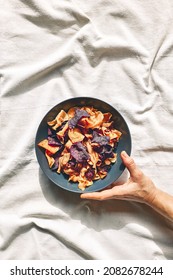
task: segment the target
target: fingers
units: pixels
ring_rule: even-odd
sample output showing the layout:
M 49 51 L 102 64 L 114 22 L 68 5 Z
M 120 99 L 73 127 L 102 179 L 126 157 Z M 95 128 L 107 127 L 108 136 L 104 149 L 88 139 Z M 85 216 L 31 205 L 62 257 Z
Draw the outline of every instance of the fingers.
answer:
M 83 199 L 101 200 L 103 200 L 112 199 L 114 195 L 113 191 L 112 189 L 108 189 L 100 192 L 87 193 L 81 194 L 80 198 L 81 197 Z
M 125 191 L 126 184 L 122 184 L 124 185 L 119 185 L 115 186 L 110 189 L 106 189 L 100 192 L 87 193 L 81 194 L 80 198 L 84 199 L 101 200 L 116 199 L 120 198 L 124 196 L 125 193 L 126 195 L 126 189 Z
M 142 172 L 137 166 L 133 159 L 134 158 L 132 158 L 124 151 L 121 152 L 121 157 L 123 161 L 124 164 L 127 168 L 130 173 L 131 177 L 135 178 L 139 178 L 142 174 Z
M 114 186 L 113 188 L 104 190 L 104 191 L 99 192 L 87 193 L 81 194 L 80 198 L 81 197 L 83 199 L 102 200 L 115 199 L 127 199 L 129 196 L 129 191 L 128 184 L 129 184 L 127 180 L 127 183 L 122 184 L 124 185 Z M 139 182 L 139 180 L 142 176 L 143 175 L 142 171 L 138 168 L 133 159 L 124 151 L 121 153 L 121 157 L 124 164 L 126 166 L 130 173 L 130 176 L 132 180 L 130 181 L 131 183 L 135 182 Z

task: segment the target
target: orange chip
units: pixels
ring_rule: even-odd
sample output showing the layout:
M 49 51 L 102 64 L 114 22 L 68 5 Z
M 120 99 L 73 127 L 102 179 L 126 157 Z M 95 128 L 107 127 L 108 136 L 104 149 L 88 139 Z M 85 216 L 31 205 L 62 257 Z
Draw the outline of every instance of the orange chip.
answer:
M 94 112 L 97 110 L 92 107 L 85 107 L 85 106 L 80 109 L 87 111 L 90 116 L 96 114 Z
M 64 153 L 59 159 L 59 164 L 57 172 L 60 173 L 61 169 L 64 165 L 66 165 L 70 158 L 70 153 Z
M 99 175 L 101 179 L 102 179 L 107 176 L 107 172 L 105 171 L 99 171 Z
M 73 143 L 72 144 L 71 140 L 68 140 L 65 145 L 65 147 L 69 150 L 71 147 Z
M 93 181 L 83 180 L 79 180 L 78 188 L 82 190 L 85 190 L 85 188 L 92 185 L 93 183 Z
M 68 128 L 68 123 L 66 123 L 62 129 L 56 133 L 56 134 L 62 143 L 64 143 L 64 137 L 65 133 Z
M 117 154 L 115 153 L 113 153 L 113 157 L 109 158 L 108 158 L 104 161 L 106 165 L 110 165 L 111 163 L 115 163 L 117 159 Z
M 111 162 L 111 163 L 115 163 L 117 159 L 117 154 L 115 152 L 113 158 L 110 158 Z
M 45 156 L 46 156 L 50 169 L 52 167 L 55 161 L 53 157 L 49 156 L 47 152 L 45 152 Z
M 69 181 L 78 182 L 79 180 L 79 175 L 72 174 L 69 178 Z
M 74 170 L 73 169 L 64 167 L 63 172 L 68 175 L 71 176 L 74 174 Z
M 92 139 L 93 138 L 92 134 L 86 133 L 85 136 L 87 139 Z
M 55 130 L 59 127 L 60 127 L 63 122 L 68 120 L 68 114 L 63 110 L 61 110 L 54 120 L 48 122 L 48 125 L 53 126 L 52 128 Z
M 111 122 L 103 122 L 102 126 L 108 128 L 106 127 L 110 127 L 112 125 L 113 121 Z
M 38 146 L 43 148 L 49 151 L 50 153 L 55 154 L 60 148 L 59 147 L 55 147 L 51 146 L 48 144 L 48 140 L 46 139 L 42 140 L 39 144 L 38 142 Z
M 91 163 L 93 166 L 93 168 L 96 168 L 97 163 L 99 159 L 99 157 L 98 153 L 94 151 L 92 147 L 90 142 L 88 141 L 86 144 L 89 155 L 90 155 Z
M 83 140 L 85 136 L 82 134 L 78 128 L 71 128 L 73 129 L 69 129 L 68 134 L 69 137 L 72 143 L 74 143 L 79 142 Z
M 68 115 L 69 120 L 70 119 L 74 117 L 76 109 L 77 109 L 77 107 L 73 107 L 69 109 L 67 113 Z
M 120 138 L 122 134 L 119 130 L 113 129 L 111 129 L 111 134 L 112 138 L 111 136 L 110 139 L 114 138 L 118 138 L 119 139 Z
M 111 164 L 111 160 L 108 158 L 106 159 L 104 160 L 106 161 L 104 161 L 106 165 L 110 165 Z
M 109 122 L 112 116 L 112 114 L 108 112 L 109 113 L 104 113 L 103 115 L 104 117 L 103 122 Z
M 87 187 L 93 184 L 93 181 L 91 181 L 87 180 L 85 176 L 85 172 L 87 171 L 87 168 L 83 167 L 81 170 L 80 175 L 76 175 L 72 174 L 69 178 L 69 181 L 77 182 L 79 183 L 78 185 L 78 189 L 79 187 L 82 191 L 83 190 Z
M 111 129 L 104 127 L 102 127 L 103 134 L 107 136 L 109 136 L 110 140 L 117 139 L 118 141 L 121 136 L 123 134 L 119 131 L 115 129 Z
M 101 126 L 101 125 L 103 121 L 104 117 L 102 113 L 103 112 L 97 111 L 95 112 L 94 113 L 94 114 L 89 117 L 86 117 L 82 118 L 81 123 L 84 127 L 89 128 L 93 128 L 91 129 L 98 128 Z
M 99 180 L 100 178 L 100 176 L 97 172 L 94 177 L 94 180 Z

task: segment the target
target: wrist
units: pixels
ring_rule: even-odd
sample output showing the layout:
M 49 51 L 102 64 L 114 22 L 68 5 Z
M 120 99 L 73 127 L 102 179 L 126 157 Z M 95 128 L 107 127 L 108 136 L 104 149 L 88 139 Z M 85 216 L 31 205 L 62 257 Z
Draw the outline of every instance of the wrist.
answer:
M 152 181 L 148 182 L 149 184 L 147 186 L 146 192 L 144 198 L 144 202 L 151 206 L 152 206 L 155 199 L 157 195 L 158 191 L 157 187 L 156 187 Z

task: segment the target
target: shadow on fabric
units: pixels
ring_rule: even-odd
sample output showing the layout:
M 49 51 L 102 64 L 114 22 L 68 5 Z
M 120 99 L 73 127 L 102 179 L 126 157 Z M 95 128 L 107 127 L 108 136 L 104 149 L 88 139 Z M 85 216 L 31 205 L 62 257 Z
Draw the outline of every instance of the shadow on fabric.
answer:
M 39 178 L 41 189 L 46 200 L 52 205 L 63 211 L 74 220 L 78 220 L 88 228 L 92 228 L 99 233 L 103 230 L 110 229 L 120 230 L 124 228 L 134 236 L 138 236 L 138 232 L 132 228 L 134 224 L 140 227 L 140 237 L 149 239 L 148 238 L 154 241 L 163 253 L 166 259 L 172 259 L 171 251 L 173 240 L 173 233 L 169 222 L 148 206 L 140 203 L 128 201 L 114 200 L 100 201 L 82 200 L 79 194 L 69 192 L 60 188 L 49 180 L 42 172 L 40 168 L 39 173 Z M 124 180 L 127 175 L 126 169 L 119 180 L 119 181 Z M 142 228 L 146 228 L 149 234 L 141 234 Z

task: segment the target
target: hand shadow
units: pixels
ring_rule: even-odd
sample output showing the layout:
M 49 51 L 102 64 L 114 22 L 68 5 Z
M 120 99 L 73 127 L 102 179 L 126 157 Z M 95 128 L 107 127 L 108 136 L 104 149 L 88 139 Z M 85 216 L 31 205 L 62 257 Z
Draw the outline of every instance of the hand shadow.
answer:
M 125 227 L 135 235 L 136 233 L 131 225 L 134 224 L 139 226 L 141 231 L 143 229 L 149 231 L 150 238 L 157 244 L 167 259 L 172 259 L 171 253 L 172 255 L 173 232 L 168 221 L 167 221 L 150 207 L 141 203 L 131 201 L 115 200 L 100 201 L 82 200 L 79 193 L 75 193 L 62 189 L 50 181 L 43 173 L 40 168 L 39 173 L 39 178 L 40 184 L 44 197 L 50 204 L 66 213 L 71 219 L 78 220 L 88 228 L 93 228 L 95 231 L 100 232 L 106 229 L 112 229 L 119 230 Z M 115 185 L 119 185 L 127 181 L 128 176 L 128 172 L 125 168 L 125 170 L 116 182 Z M 148 235 L 144 234 L 143 238 L 149 238 Z
M 101 203 L 101 202 L 97 201 L 83 200 L 80 197 L 80 193 L 77 193 L 65 190 L 55 184 L 48 179 L 43 173 L 41 169 L 39 169 L 39 180 L 42 191 L 45 198 L 49 203 L 58 208 L 62 209 L 67 213 L 71 215 L 75 213 L 77 209 L 81 209 L 81 211 L 83 207 L 89 209 L 90 207 L 90 211 L 94 214 L 95 213 L 99 214 L 99 209 L 103 212 L 103 208 L 102 206 L 102 210 L 98 208 L 98 204 L 105 204 L 104 211 L 109 212 L 110 209 L 108 200 Z M 123 183 L 127 180 L 128 174 L 127 170 L 125 170 L 116 182 L 117 186 Z M 122 201 L 121 204 L 123 203 Z M 122 211 L 122 206 L 121 209 Z

